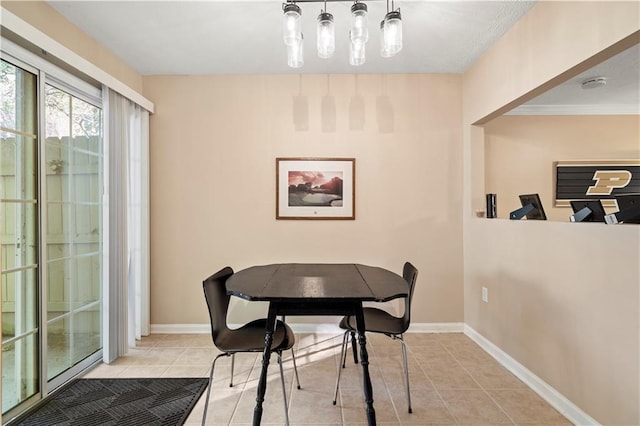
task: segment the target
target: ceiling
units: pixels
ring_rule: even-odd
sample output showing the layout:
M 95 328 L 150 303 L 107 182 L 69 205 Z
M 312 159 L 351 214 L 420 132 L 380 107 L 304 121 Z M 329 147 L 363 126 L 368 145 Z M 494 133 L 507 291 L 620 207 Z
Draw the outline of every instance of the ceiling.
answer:
M 372 73 L 462 73 L 534 5 L 534 1 L 427 1 L 405 0 L 394 2 L 402 11 L 404 49 L 394 58 L 380 58 L 379 24 L 386 12 L 386 2 L 379 0 L 367 1 L 370 39 L 367 45 L 367 61 L 360 67 L 349 66 L 349 25 L 351 1 L 329 1 L 326 9 L 334 15 L 336 30 L 336 53 L 332 59 L 319 59 L 315 51 L 317 16 L 324 5 L 320 2 L 300 2 L 305 49 L 304 66 L 299 69 L 288 68 L 286 61 L 286 50 L 282 37 L 283 13 L 281 0 L 244 0 L 214 1 L 48 1 L 56 10 L 143 75 L 206 74 L 301 74 Z
M 369 38 L 366 63 L 358 68 L 348 64 L 348 30 L 351 1 L 328 1 L 327 10 L 334 15 L 336 30 L 336 53 L 332 59 L 320 59 L 315 52 L 315 28 L 317 16 L 324 4 L 320 2 L 298 1 L 302 11 L 302 27 L 305 40 L 305 65 L 294 70 L 286 65 L 286 51 L 282 38 L 282 0 L 138 1 L 86 1 L 47 1 L 52 7 L 142 75 L 248 74 L 435 73 L 463 73 L 512 26 L 535 5 L 535 1 L 398 0 L 394 6 L 401 9 L 403 26 L 403 50 L 393 58 L 382 58 L 379 53 L 379 23 L 386 12 L 387 3 L 383 0 L 363 0 L 369 8 Z M 580 75 L 520 107 L 532 111 L 542 111 L 549 106 L 593 105 L 630 106 L 638 113 L 640 102 L 640 47 L 637 46 Z M 583 91 L 579 85 L 585 78 L 605 75 L 608 79 L 606 87 Z
M 554 114 L 640 114 L 640 43 L 572 78 L 513 110 L 510 114 L 543 114 L 547 115 Z M 606 85 L 594 88 L 582 89 L 582 83 L 596 77 L 606 77 Z

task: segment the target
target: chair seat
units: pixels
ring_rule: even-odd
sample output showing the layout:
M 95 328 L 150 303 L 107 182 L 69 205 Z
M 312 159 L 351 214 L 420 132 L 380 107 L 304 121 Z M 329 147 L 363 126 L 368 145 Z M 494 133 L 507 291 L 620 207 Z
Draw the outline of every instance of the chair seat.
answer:
M 250 322 L 237 329 L 229 329 L 221 330 L 215 340 L 216 346 L 220 351 L 229 353 L 240 352 L 261 352 L 264 350 L 265 340 L 266 318 L 255 320 Z M 271 347 L 271 351 L 289 350 L 295 344 L 295 336 L 290 327 L 281 321 L 277 320 L 276 326 Z
M 395 317 L 387 312 L 377 308 L 367 307 L 363 309 L 365 322 L 366 331 L 387 334 L 399 335 L 406 331 L 405 323 L 403 318 Z M 346 316 L 339 322 L 339 328 L 346 330 L 350 330 L 357 331 L 356 316 Z

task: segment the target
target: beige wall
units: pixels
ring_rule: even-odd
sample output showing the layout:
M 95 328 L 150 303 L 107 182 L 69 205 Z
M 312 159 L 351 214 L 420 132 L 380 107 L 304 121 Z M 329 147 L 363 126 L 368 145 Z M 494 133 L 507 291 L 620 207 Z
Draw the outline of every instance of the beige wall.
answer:
M 404 259 L 412 260 L 421 271 L 415 298 L 415 322 L 464 321 L 604 424 L 639 424 L 638 403 L 638 304 L 640 227 L 474 219 L 472 210 L 484 207 L 484 130 L 471 124 L 487 121 L 559 81 L 624 48 L 620 41 L 638 31 L 639 2 L 541 2 L 462 77 L 429 75 L 359 76 L 358 91 L 365 96 L 366 121 L 364 131 L 348 131 L 348 99 L 355 91 L 355 76 L 331 76 L 328 90 L 326 76 L 153 77 L 144 79 L 144 94 L 158 105 L 151 124 L 152 234 L 152 323 L 206 323 L 200 283 L 208 274 L 227 263 L 237 268 L 274 261 L 353 261 L 378 264 L 399 272 Z M 276 222 L 274 218 L 274 158 L 287 155 L 357 157 L 357 221 Z M 3 6 L 139 91 L 143 79 L 41 2 L 1 2 Z M 292 100 L 300 85 L 309 102 L 309 131 L 294 131 L 292 121 Z M 374 99 L 386 90 L 394 107 L 394 132 L 379 132 Z M 336 97 L 336 132 L 320 132 L 320 102 L 327 91 Z M 255 309 L 236 302 L 236 320 L 253 316 Z M 481 285 L 490 286 L 490 304 L 481 304 L 479 294 Z
M 54 9 L 42 1 L 19 0 L 21 1 L 2 0 L 1 6 L 63 45 L 121 81 L 137 92 L 142 92 L 142 77 L 130 67 L 108 50 L 87 35 L 61 15 Z
M 226 264 L 239 269 L 255 264 L 275 262 L 355 262 L 382 266 L 400 273 L 404 260 L 411 260 L 420 272 L 414 299 L 414 322 L 462 322 L 461 173 L 461 104 L 460 75 L 343 75 L 263 76 L 164 76 L 144 78 L 144 95 L 156 104 L 156 112 L 151 118 L 151 272 L 152 324 L 208 323 L 201 287 L 202 280 Z M 356 221 L 296 221 L 275 219 L 275 157 L 356 157 Z M 350 101 L 357 91 L 364 99 L 364 130 L 349 130 Z M 302 93 L 308 105 L 308 130 L 295 131 L 293 120 L 293 98 Z M 336 131 L 323 132 L 321 104 L 327 93 L 335 99 Z M 263 308 L 236 301 L 231 321 L 241 322 L 264 313 Z M 378 100 L 385 92 L 390 106 L 386 111 Z
M 639 425 L 638 407 L 639 355 L 639 317 L 638 310 L 639 290 L 640 226 L 608 226 L 604 224 L 475 219 L 472 227 L 475 256 L 465 257 L 465 272 L 469 278 L 465 284 L 465 322 L 539 377 L 603 425 Z M 481 285 L 489 289 L 489 304 L 480 302 Z
M 548 220 L 567 222 L 573 212 L 570 207 L 555 207 L 555 177 L 554 161 L 575 160 L 640 159 L 640 116 L 635 115 L 531 116 L 514 116 L 498 117 L 485 125 L 485 191 L 498 194 L 498 218 L 508 218 L 509 212 L 521 206 L 517 194 L 539 193 Z
M 598 422 L 609 425 L 639 425 L 640 303 L 640 227 L 532 221 L 489 220 L 476 218 L 472 213 L 476 208 L 484 208 L 485 178 L 485 130 L 472 124 L 487 121 L 554 84 L 568 78 L 637 42 L 640 26 L 640 2 L 540 2 L 463 76 L 463 210 L 465 322 L 525 367 L 552 386 Z M 481 302 L 481 286 L 489 288 L 489 304 Z

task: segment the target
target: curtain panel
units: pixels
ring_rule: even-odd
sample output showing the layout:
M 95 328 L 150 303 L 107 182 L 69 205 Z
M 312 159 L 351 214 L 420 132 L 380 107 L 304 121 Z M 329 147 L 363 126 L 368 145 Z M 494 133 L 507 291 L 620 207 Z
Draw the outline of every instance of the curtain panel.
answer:
M 149 173 L 148 165 L 149 137 L 149 112 L 113 90 L 104 88 L 107 150 L 108 165 L 108 189 L 106 193 L 109 207 L 108 230 L 108 276 L 105 287 L 105 336 L 104 361 L 108 363 L 127 353 L 129 347 L 135 347 L 135 340 L 149 334 Z

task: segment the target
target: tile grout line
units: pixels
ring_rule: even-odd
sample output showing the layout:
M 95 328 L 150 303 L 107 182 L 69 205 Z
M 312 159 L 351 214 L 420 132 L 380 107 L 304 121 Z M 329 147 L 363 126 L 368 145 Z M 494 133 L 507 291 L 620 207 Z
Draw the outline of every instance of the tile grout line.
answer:
M 497 402 L 477 380 L 469 371 L 459 360 L 457 356 L 444 345 L 443 346 L 446 351 L 453 357 L 456 362 L 471 378 L 478 386 L 490 399 L 509 420 L 514 426 L 516 423 L 506 411 L 502 406 L 502 405 Z
M 476 395 L 488 395 L 487 403 L 477 405 L 477 409 L 489 408 L 489 404 L 497 408 L 505 417 L 503 421 L 508 419 L 509 424 L 517 424 L 514 417 L 509 414 L 504 406 L 498 402 L 501 397 L 506 406 L 517 399 L 517 394 L 512 397 L 508 392 L 502 397 L 500 393 L 493 397 L 490 391 L 501 390 L 508 391 L 518 389 L 515 382 L 505 381 L 500 381 L 501 375 L 493 372 L 490 368 L 485 371 L 483 361 L 480 355 L 486 352 L 475 344 L 467 345 L 465 341 L 454 338 L 450 340 L 436 338 L 432 339 L 428 338 L 425 342 L 433 346 L 432 350 L 441 350 L 446 359 L 442 358 L 443 362 L 449 359 L 448 363 L 454 368 L 458 368 L 472 379 L 468 383 L 478 387 L 472 390 L 482 390 Z M 121 370 L 116 377 L 135 376 L 136 369 L 148 367 L 156 367 L 151 371 L 147 371 L 142 377 L 164 377 L 171 367 L 182 367 L 176 365 L 178 358 L 187 354 L 192 350 L 205 349 L 212 349 L 208 346 L 204 346 L 199 339 L 181 346 L 178 338 L 174 341 L 163 339 L 158 339 L 138 348 L 137 353 L 131 355 L 127 364 L 111 365 Z M 406 401 L 397 394 L 398 400 L 394 400 L 394 392 L 401 388 L 396 386 L 404 384 L 405 377 L 403 373 L 394 380 L 395 374 L 390 368 L 387 372 L 383 367 L 388 366 L 383 360 L 388 349 L 388 355 L 396 359 L 391 349 L 395 349 L 395 342 L 388 343 L 384 336 L 380 341 L 373 339 L 367 339 L 367 347 L 371 359 L 370 368 L 372 375 L 379 374 L 381 379 L 379 389 L 374 389 L 374 399 L 377 393 L 378 398 L 385 397 L 389 398 L 393 407 L 395 419 L 399 425 L 420 424 L 422 417 L 417 413 L 407 418 L 401 417 L 400 410 L 402 406 L 401 401 Z M 413 344 L 407 343 L 407 352 L 410 369 L 419 374 L 412 375 L 415 377 L 421 374 L 420 379 L 431 385 L 431 389 L 423 389 L 428 392 L 434 392 L 438 399 L 433 399 L 434 403 L 438 400 L 444 409 L 442 413 L 447 413 L 450 418 L 440 423 L 444 424 L 450 422 L 459 425 L 464 417 L 464 410 L 460 412 L 461 418 L 456 416 L 449 405 L 444 399 L 441 392 L 449 391 L 446 387 L 455 382 L 448 379 L 445 373 L 442 378 L 442 389 L 436 386 L 434 380 L 428 373 L 431 364 L 429 360 L 439 361 L 438 353 L 434 352 L 433 356 L 427 356 L 424 362 L 419 362 L 417 356 L 420 352 L 420 339 Z M 225 411 L 229 413 L 228 424 L 237 424 L 233 420 L 240 420 L 238 416 L 242 409 L 241 402 L 243 397 L 251 398 L 256 396 L 249 393 L 250 388 L 255 391 L 250 385 L 257 380 L 252 378 L 261 366 L 261 353 L 255 353 L 252 359 L 247 359 L 246 368 L 242 369 L 242 375 L 247 374 L 246 379 L 234 384 L 235 392 L 231 392 L 238 397 L 233 402 L 226 405 Z M 309 350 L 309 356 L 314 355 L 322 360 L 331 357 L 336 368 L 341 368 L 339 356 L 340 344 L 334 344 L 336 339 L 341 340 L 341 335 L 313 343 L 306 344 L 304 348 Z M 313 409 L 299 404 L 296 409 L 293 405 L 298 401 L 302 401 L 293 394 L 297 391 L 294 373 L 290 357 L 288 361 L 284 359 L 286 351 L 283 355 L 283 361 L 291 363 L 285 372 L 285 379 L 288 371 L 290 382 L 284 384 L 287 390 L 288 411 L 290 415 L 298 410 L 304 410 Z M 340 413 L 335 419 L 335 424 L 350 425 L 358 422 L 362 423 L 361 416 L 355 417 L 350 422 L 344 406 L 344 395 L 351 397 L 355 395 L 355 389 L 351 387 L 347 389 L 341 387 L 338 397 L 340 405 Z M 198 364 L 207 369 L 204 375 L 208 376 L 212 362 L 208 362 L 208 369 L 202 358 L 205 354 L 192 354 L 198 357 Z M 142 361 L 147 357 L 163 361 L 159 364 L 146 364 Z M 331 382 L 330 373 L 325 373 L 322 377 L 323 381 Z M 200 370 L 184 371 L 185 374 L 201 374 Z M 362 380 L 362 368 L 358 366 L 357 376 Z M 389 425 L 393 421 L 388 410 L 382 410 L 388 415 Z M 432 417 L 430 421 L 421 423 L 426 424 L 437 421 L 439 417 Z M 191 418 L 186 424 L 196 424 L 197 419 Z M 311 424 L 303 422 L 291 422 L 292 426 L 296 425 Z M 174 354 L 170 357 L 162 352 L 179 352 L 179 354 Z M 226 380 L 222 379 L 218 381 L 218 386 L 224 386 Z M 102 372 L 107 376 L 112 374 L 108 368 Z M 301 353 L 297 345 L 295 349 L 296 357 Z M 313 347 L 319 345 L 325 349 L 314 350 Z M 223 374 L 225 370 L 221 364 L 219 371 Z M 326 342 L 332 343 L 327 348 L 323 347 Z M 206 424 L 213 424 L 214 416 Z M 451 394 L 455 396 L 456 389 L 451 389 Z M 312 364 L 317 361 L 309 361 L 305 365 Z M 321 352 L 328 348 L 326 355 Z M 188 361 L 183 361 L 184 366 L 188 365 Z M 458 390 L 463 390 L 469 386 L 464 386 Z M 214 357 L 220 352 L 215 350 Z M 279 377 L 279 370 L 274 373 Z M 347 344 L 347 352 L 351 346 Z M 212 388 L 212 396 L 216 394 Z M 333 397 L 333 388 L 330 396 Z M 529 389 L 525 383 L 524 388 Z M 181 349 L 181 351 L 175 351 L 175 349 Z M 488 363 L 486 367 L 492 367 Z M 228 369 L 230 365 L 224 365 Z M 205 401 L 206 405 L 211 401 Z M 488 384 L 485 387 L 482 383 Z M 564 418 L 561 412 L 560 417 Z M 354 416 L 360 414 L 356 412 Z M 478 371 L 473 370 L 477 367 Z M 240 371 L 237 376 L 240 377 Z
M 231 425 L 235 416 L 243 396 L 247 390 L 247 385 L 259 357 L 256 355 L 253 362 L 250 370 L 247 376 L 247 379 L 243 382 L 239 397 L 238 397 L 233 409 L 229 418 L 229 425 Z
M 448 403 L 444 399 L 441 394 L 438 388 L 420 363 L 417 363 L 420 368 L 427 379 L 428 379 L 437 395 L 449 414 L 455 421 L 455 425 L 459 425 L 460 423 L 459 419 L 455 415 L 451 410 Z M 449 353 L 448 349 L 440 342 L 436 342 L 448 353 Z M 413 352 L 411 348 L 411 350 L 413 356 Z
M 385 389 L 386 393 L 390 400 L 393 407 L 394 411 L 398 424 L 402 425 L 402 421 L 400 417 L 398 412 L 398 408 L 393 398 L 390 390 L 382 370 L 379 362 L 376 362 L 376 367 L 379 373 Z M 370 344 L 375 360 L 380 360 L 376 353 L 376 351 L 373 344 Z

